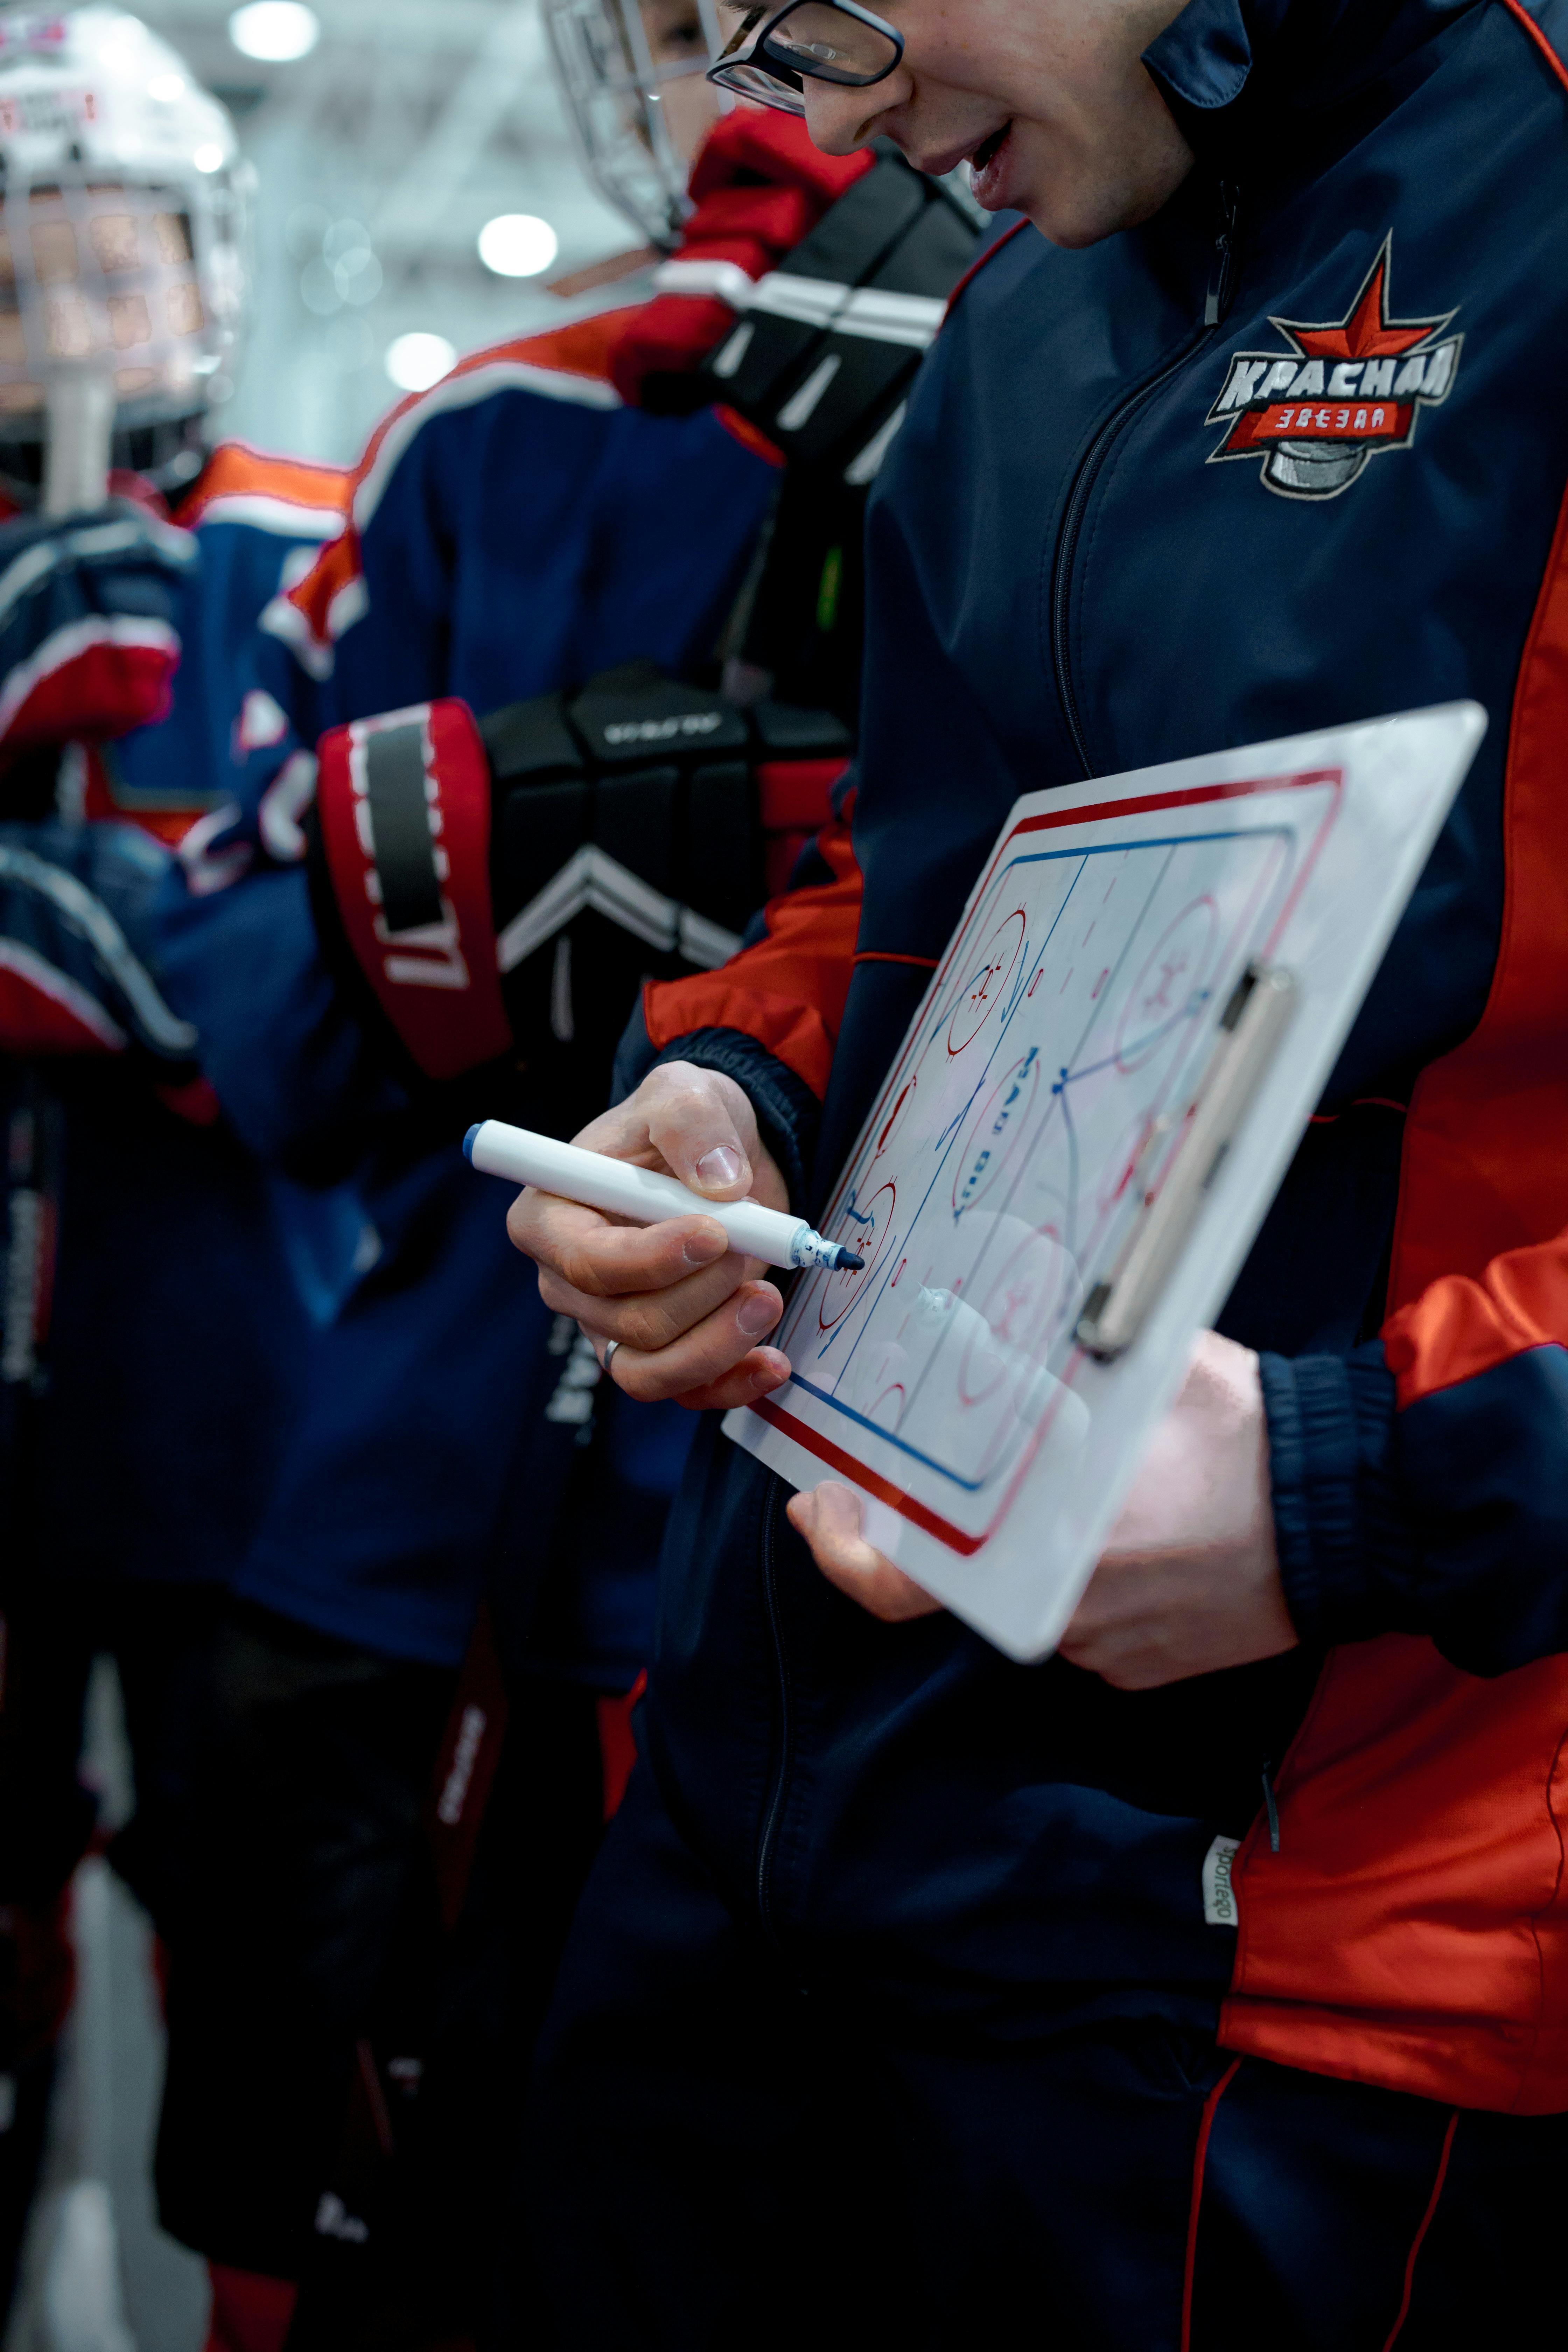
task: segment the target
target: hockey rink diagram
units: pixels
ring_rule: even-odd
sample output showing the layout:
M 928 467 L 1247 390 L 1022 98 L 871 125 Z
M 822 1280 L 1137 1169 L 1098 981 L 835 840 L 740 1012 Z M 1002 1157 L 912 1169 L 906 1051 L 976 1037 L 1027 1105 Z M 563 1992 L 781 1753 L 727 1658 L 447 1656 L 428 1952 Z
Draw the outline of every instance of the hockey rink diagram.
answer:
M 1046 1444 L 1072 1444 L 1083 1414 L 1071 1386 L 1080 1358 L 1073 1334 L 1089 1289 L 1113 1261 L 1142 1192 L 1179 1137 L 1225 1003 L 1249 961 L 1265 957 L 1338 804 L 1338 774 L 1272 779 L 1226 807 L 1204 793 L 1134 843 L 1053 842 L 1047 819 L 1024 818 L 1005 843 L 942 965 L 822 1225 L 865 1256 L 865 1269 L 802 1285 L 777 1337 L 795 1370 L 775 1423 L 811 1447 L 813 1432 L 878 1459 L 931 1507 L 919 1515 L 932 1532 L 945 1520 L 963 1550 L 992 1522 L 1016 1474 Z

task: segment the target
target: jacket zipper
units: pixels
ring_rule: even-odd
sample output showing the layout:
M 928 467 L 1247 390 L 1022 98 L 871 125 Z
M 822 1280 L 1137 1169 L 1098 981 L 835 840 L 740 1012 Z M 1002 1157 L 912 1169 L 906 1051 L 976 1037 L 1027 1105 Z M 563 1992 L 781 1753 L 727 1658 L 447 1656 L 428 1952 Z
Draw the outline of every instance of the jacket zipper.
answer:
M 777 1758 L 757 1853 L 756 1896 L 760 1921 L 764 1935 L 774 1944 L 778 1940 L 773 1921 L 772 1889 L 773 1856 L 793 1759 L 793 1717 L 790 1684 L 784 1643 L 775 1559 L 776 1528 L 784 1489 L 782 1481 L 773 1475 L 763 1511 L 761 1538 L 761 1564 L 763 1598 L 777 1686 L 779 1718 Z
M 1112 446 L 1129 422 L 1205 343 L 1223 322 L 1233 300 L 1236 268 L 1237 192 L 1228 183 L 1219 186 L 1220 222 L 1200 328 L 1154 376 L 1123 398 L 1102 423 L 1084 454 L 1070 489 L 1058 540 L 1052 593 L 1052 650 L 1060 699 L 1072 747 L 1086 778 L 1095 772 L 1071 681 L 1068 647 L 1069 592 L 1072 570 L 1085 515 L 1099 473 Z

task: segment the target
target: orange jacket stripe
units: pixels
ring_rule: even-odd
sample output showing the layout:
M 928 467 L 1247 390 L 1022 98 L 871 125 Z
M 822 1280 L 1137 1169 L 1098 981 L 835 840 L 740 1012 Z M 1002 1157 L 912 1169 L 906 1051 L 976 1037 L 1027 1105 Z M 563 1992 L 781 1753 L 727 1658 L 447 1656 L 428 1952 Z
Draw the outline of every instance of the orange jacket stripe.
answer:
M 1504 4 L 1542 54 L 1556 77 L 1568 88 L 1568 71 L 1545 35 L 1521 5 L 1520 0 L 1504 0 Z
M 848 808 L 818 835 L 816 848 L 835 878 L 770 902 L 763 914 L 768 935 L 725 968 L 689 979 L 646 987 L 643 1013 L 650 1041 L 658 1052 L 699 1029 L 718 1026 L 738 1029 L 760 1043 L 820 1097 L 824 1097 L 853 967 L 852 958 L 861 907 L 862 879 L 850 841 Z
M 1537 1248 L 1509 1253 L 1496 1259 L 1479 1280 L 1458 1276 L 1439 1281 L 1391 1320 L 1384 1334 L 1385 1357 L 1395 1376 L 1400 1409 L 1498 1366 L 1522 1349 L 1543 1345 L 1568 1345 L 1568 1233 Z
M 1255 1828 L 1236 1860 L 1239 1947 L 1220 2036 L 1227 2047 L 1299 2066 L 1478 2107 L 1539 2113 L 1568 2109 L 1568 1876 L 1563 1868 L 1568 1809 L 1568 1658 L 1555 1655 L 1490 1680 L 1451 1667 L 1426 1639 L 1393 1634 L 1334 1651 L 1279 1780 L 1280 1851 Z M 1568 503 L 1565 499 L 1518 679 L 1505 789 L 1506 899 L 1499 959 L 1487 1009 L 1471 1037 L 1421 1075 L 1407 1121 L 1385 1343 L 1404 1410 L 1529 1348 L 1568 1339 L 1568 799 L 1562 779 L 1568 732 Z

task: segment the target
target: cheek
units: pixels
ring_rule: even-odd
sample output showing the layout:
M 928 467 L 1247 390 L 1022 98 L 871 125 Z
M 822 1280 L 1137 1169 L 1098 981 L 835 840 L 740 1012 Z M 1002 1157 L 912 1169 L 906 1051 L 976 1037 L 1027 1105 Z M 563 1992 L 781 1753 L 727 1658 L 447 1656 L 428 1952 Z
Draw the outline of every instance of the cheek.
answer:
M 718 91 L 699 74 L 665 83 L 660 95 L 667 133 L 678 155 L 687 163 L 691 163 L 706 134 L 717 120 L 720 110 Z

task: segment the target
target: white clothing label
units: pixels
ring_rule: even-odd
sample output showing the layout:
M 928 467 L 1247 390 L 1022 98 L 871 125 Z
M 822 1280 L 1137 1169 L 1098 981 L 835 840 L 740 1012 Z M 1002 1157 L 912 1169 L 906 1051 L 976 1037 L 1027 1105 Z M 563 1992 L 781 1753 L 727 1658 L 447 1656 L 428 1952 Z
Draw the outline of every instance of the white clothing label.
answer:
M 1235 1928 L 1238 1924 L 1237 1901 L 1232 1882 L 1233 1864 L 1240 1841 L 1216 1835 L 1205 1858 L 1202 1872 L 1205 1919 L 1208 1925 Z

